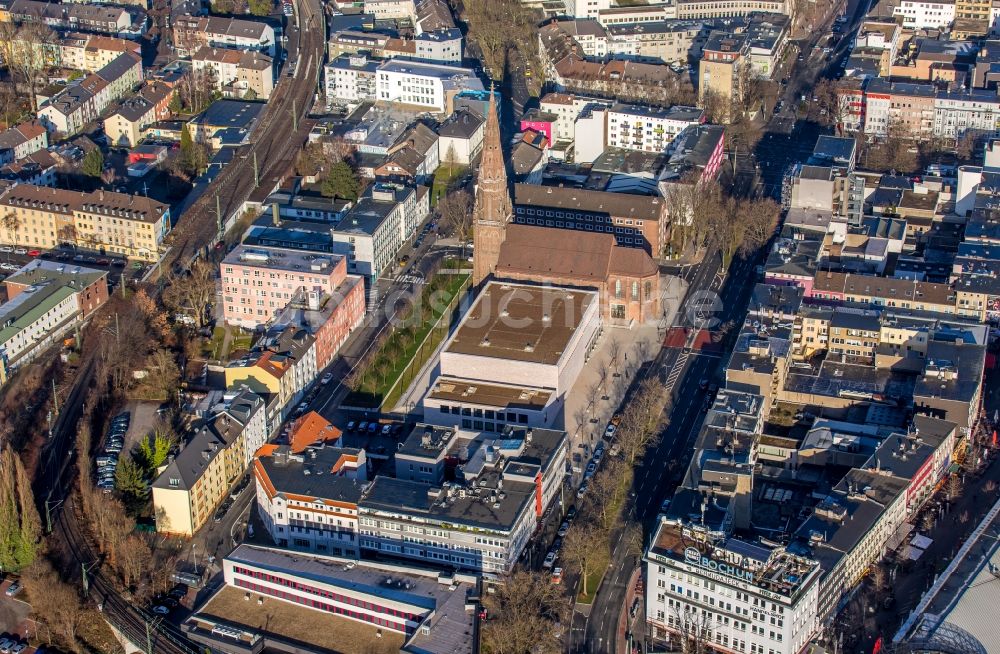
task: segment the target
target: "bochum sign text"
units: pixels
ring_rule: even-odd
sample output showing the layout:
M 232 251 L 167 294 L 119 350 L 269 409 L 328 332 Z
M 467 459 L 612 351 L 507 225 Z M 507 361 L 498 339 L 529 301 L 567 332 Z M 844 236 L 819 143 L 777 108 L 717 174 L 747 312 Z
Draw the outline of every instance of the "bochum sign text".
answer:
M 687 547 L 684 552 L 685 560 L 688 563 L 700 567 L 709 571 L 719 573 L 743 581 L 753 583 L 754 579 L 754 572 L 741 568 L 726 562 L 721 562 L 703 555 L 699 550 L 693 547 Z

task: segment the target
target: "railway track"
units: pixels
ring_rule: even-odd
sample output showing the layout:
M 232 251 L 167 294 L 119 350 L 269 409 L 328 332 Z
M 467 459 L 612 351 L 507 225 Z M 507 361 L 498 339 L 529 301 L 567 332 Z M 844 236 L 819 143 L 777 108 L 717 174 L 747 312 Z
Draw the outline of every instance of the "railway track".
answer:
M 187 265 L 217 238 L 216 195 L 224 216 L 232 215 L 256 187 L 252 160 L 256 152 L 259 180 L 267 180 L 284 173 L 308 135 L 309 125 L 304 119 L 318 81 L 326 34 L 323 13 L 317 0 L 294 0 L 300 13 L 297 50 L 299 62 L 294 76 L 281 79 L 256 128 L 253 142 L 239 152 L 237 156 L 213 182 L 205 194 L 186 211 L 169 239 L 171 249 L 164 262 L 170 270 L 175 264 Z M 100 554 L 90 541 L 72 491 L 75 478 L 73 444 L 86 390 L 91 383 L 94 361 L 91 357 L 81 370 L 57 420 L 47 451 L 43 453 L 42 474 L 36 478 L 36 498 L 40 499 L 39 511 L 50 518 L 53 535 L 67 546 L 79 568 L 86 593 L 99 607 L 110 624 L 149 654 L 199 654 L 203 650 L 175 626 L 121 596 L 112 581 L 104 576 Z M 298 129 L 292 131 L 290 123 L 297 123 Z
M 186 210 L 167 239 L 171 248 L 164 261 L 166 271 L 178 264 L 185 266 L 219 238 L 217 206 L 223 220 L 233 215 L 256 188 L 258 181 L 265 182 L 285 173 L 299 148 L 307 139 L 310 125 L 305 116 L 315 93 L 323 60 L 326 31 L 324 15 L 316 0 L 295 0 L 299 26 L 295 31 L 297 57 L 295 73 L 292 77 L 282 76 L 257 125 L 251 144 L 241 149 L 200 198 Z M 255 178 L 254 163 L 255 154 L 258 167 Z

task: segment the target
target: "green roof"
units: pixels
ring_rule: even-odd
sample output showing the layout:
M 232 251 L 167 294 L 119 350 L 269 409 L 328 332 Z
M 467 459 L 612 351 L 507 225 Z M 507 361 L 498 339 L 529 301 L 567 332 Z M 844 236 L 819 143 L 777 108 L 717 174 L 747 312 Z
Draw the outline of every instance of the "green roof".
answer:
M 68 286 L 48 284 L 33 291 L 26 290 L 4 305 L 0 306 L 0 324 L 5 325 L 0 331 L 0 345 L 5 343 L 61 302 L 78 291 Z

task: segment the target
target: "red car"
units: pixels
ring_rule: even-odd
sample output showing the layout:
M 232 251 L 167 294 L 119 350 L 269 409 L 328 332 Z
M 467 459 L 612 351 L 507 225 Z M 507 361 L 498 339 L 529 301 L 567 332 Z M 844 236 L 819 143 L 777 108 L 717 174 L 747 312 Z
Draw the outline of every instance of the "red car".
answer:
M 33 257 L 37 257 L 41 255 L 41 251 L 33 249 L 34 250 L 29 250 L 26 255 Z
M 102 265 L 108 265 L 110 264 L 110 260 L 105 258 L 100 258 L 102 259 L 98 259 L 97 264 Z

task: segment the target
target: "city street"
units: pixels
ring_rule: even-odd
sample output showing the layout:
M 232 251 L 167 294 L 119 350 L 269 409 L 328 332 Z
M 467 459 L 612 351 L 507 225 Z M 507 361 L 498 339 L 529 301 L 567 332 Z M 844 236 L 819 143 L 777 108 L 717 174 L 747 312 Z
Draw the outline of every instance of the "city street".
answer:
M 651 368 L 668 385 L 673 380 L 673 403 L 668 407 L 667 426 L 656 445 L 650 448 L 635 473 L 632 494 L 636 501 L 627 511 L 627 520 L 642 524 L 647 541 L 664 499 L 671 496 L 685 469 L 693 442 L 704 415 L 701 411 L 704 393 L 698 386 L 701 379 L 720 380 L 720 371 L 725 359 L 716 354 L 701 353 L 681 347 L 664 347 Z M 614 653 L 621 611 L 628 609 L 624 605 L 630 579 L 639 562 L 620 538 L 613 546 L 609 574 L 603 582 L 588 616 L 575 612 L 568 646 L 570 652 Z M 718 251 L 713 251 L 701 263 L 689 269 L 690 284 L 686 298 L 690 299 L 696 291 L 714 291 L 719 293 L 722 310 L 715 316 L 720 324 L 734 319 L 741 322 L 755 279 L 752 261 L 735 260 L 725 283 L 720 284 Z M 692 326 L 683 304 L 673 326 Z

